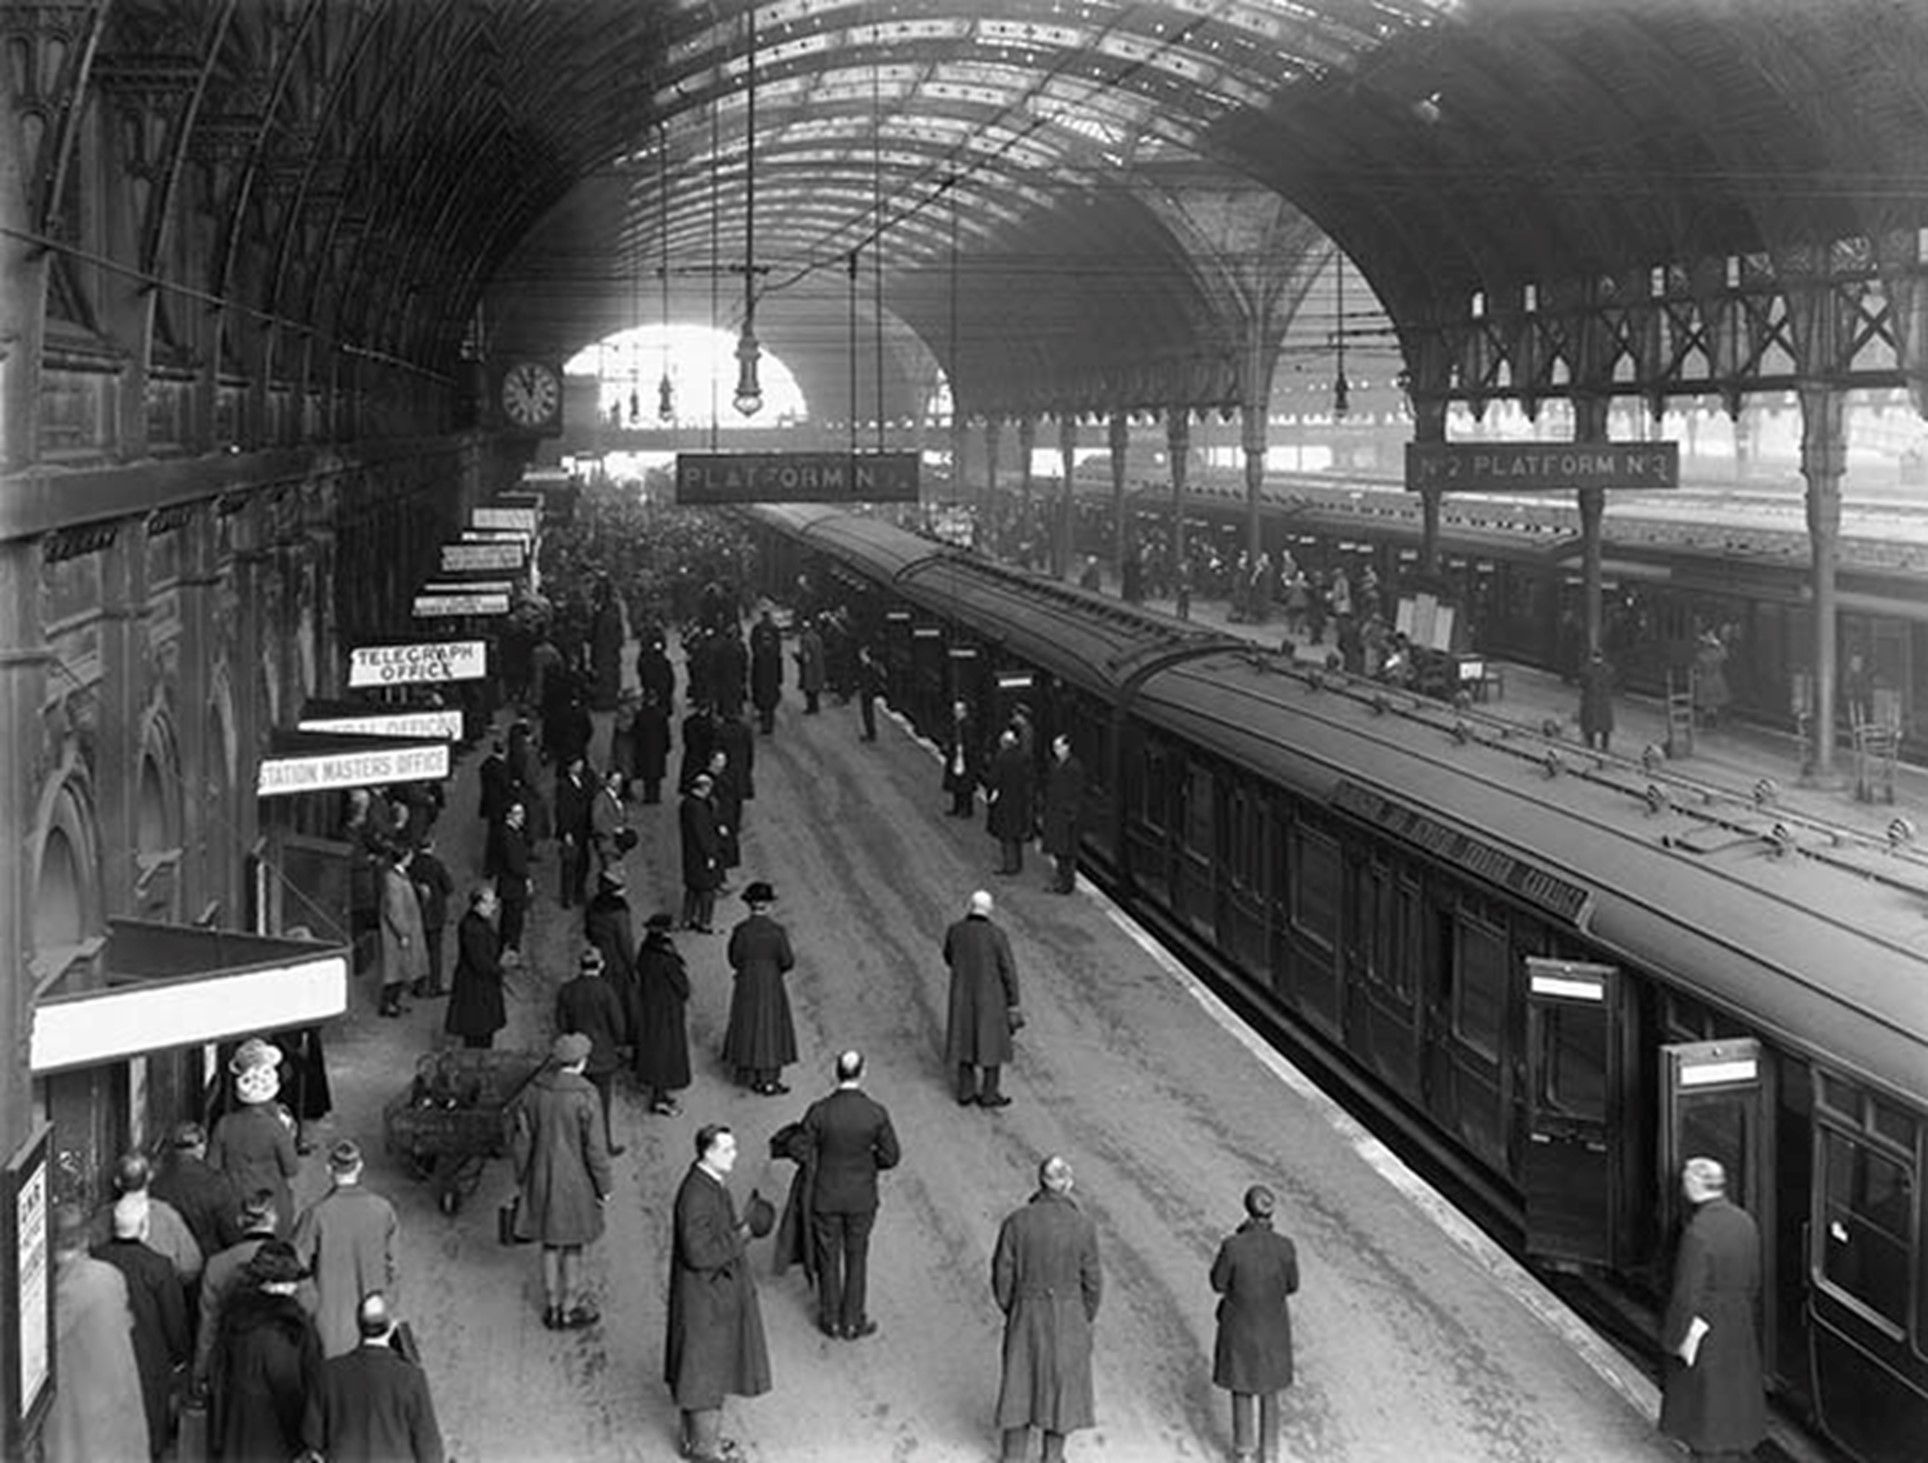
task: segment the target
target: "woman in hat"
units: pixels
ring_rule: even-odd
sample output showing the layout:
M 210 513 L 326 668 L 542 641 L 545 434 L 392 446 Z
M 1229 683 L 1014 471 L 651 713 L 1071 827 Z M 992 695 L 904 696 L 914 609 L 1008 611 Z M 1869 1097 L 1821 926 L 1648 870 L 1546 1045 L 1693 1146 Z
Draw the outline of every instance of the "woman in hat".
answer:
M 539 1072 L 514 1108 L 510 1145 L 518 1180 L 514 1235 L 519 1239 L 541 1242 L 545 1304 L 543 1323 L 549 1329 L 586 1327 L 600 1321 L 600 1313 L 581 1285 L 582 1248 L 601 1236 L 604 1225 L 602 1208 L 611 1190 L 612 1178 L 603 1117 L 596 1091 L 584 1074 L 592 1050 L 589 1037 L 567 1031 L 552 1042 L 550 1063 Z
M 222 1460 L 293 1459 L 305 1453 L 304 1414 L 319 1385 L 323 1363 L 322 1348 L 313 1323 L 296 1297 L 297 1286 L 307 1275 L 291 1245 L 280 1239 L 265 1242 L 243 1269 L 222 1311 L 209 1361 L 210 1405 L 208 1433 L 211 1453 Z
M 237 1106 L 217 1121 L 207 1149 L 207 1162 L 230 1180 L 236 1193 L 249 1194 L 265 1188 L 274 1192 L 278 1235 L 287 1235 L 295 1213 L 290 1184 L 300 1169 L 293 1121 L 278 1104 L 280 1051 L 259 1037 L 248 1039 L 237 1048 L 229 1064 Z
M 584 933 L 587 943 L 603 954 L 604 975 L 627 1006 L 633 1003 L 636 947 L 630 906 L 626 898 L 627 877 L 620 864 L 611 864 L 598 875 L 597 891 L 584 908 Z
M 643 942 L 636 955 L 635 1003 L 632 1011 L 631 1034 L 634 1045 L 634 1074 L 654 1114 L 676 1116 L 681 1110 L 672 1094 L 689 1086 L 691 1081 L 685 1011 L 691 988 L 686 966 L 672 939 L 673 916 L 664 911 L 649 916 Z
M 782 1095 L 791 1089 L 779 1080 L 782 1067 L 797 1060 L 795 1028 L 783 976 L 795 965 L 786 929 L 766 913 L 776 897 L 771 884 L 758 879 L 742 895 L 750 914 L 732 930 L 727 952 L 736 975 L 727 1031 L 722 1056 L 735 1070 L 738 1082 L 761 1095 Z

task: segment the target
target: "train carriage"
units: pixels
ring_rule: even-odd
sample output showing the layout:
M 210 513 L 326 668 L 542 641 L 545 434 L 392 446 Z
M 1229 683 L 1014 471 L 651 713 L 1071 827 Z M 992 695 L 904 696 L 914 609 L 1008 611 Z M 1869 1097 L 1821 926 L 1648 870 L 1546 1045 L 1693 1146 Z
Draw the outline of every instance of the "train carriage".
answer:
M 1093 775 L 1084 862 L 1129 910 L 1458 1195 L 1492 1229 L 1533 1259 L 1596 1279 L 1629 1303 L 1651 1304 L 1665 1286 L 1681 1159 L 1706 1152 L 1727 1163 L 1738 1199 L 1760 1220 L 1766 1254 L 1764 1341 L 1772 1385 L 1858 1458 L 1884 1463 L 1915 1457 L 1928 1428 L 1928 1277 L 1920 1183 L 1928 1156 L 1928 861 L 1904 842 L 1879 846 L 1739 800 L 1710 800 L 1641 767 L 1543 740 L 1486 717 L 1313 669 L 873 524 L 863 529 L 822 519 L 805 532 L 945 649 L 971 649 L 995 679 L 1022 680 L 1043 725 L 1070 729 Z

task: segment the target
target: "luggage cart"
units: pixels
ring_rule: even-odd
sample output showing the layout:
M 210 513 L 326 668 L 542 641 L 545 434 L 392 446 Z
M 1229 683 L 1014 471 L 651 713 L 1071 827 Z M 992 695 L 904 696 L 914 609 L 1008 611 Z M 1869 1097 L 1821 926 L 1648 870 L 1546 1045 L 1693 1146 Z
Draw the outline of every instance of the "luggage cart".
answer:
M 418 1178 L 432 1183 L 438 1208 L 453 1216 L 478 1185 L 487 1160 L 509 1151 L 510 1108 L 546 1062 L 544 1053 L 511 1050 L 451 1049 L 421 1056 L 410 1086 L 387 1103 L 384 1109 L 385 1146 Z

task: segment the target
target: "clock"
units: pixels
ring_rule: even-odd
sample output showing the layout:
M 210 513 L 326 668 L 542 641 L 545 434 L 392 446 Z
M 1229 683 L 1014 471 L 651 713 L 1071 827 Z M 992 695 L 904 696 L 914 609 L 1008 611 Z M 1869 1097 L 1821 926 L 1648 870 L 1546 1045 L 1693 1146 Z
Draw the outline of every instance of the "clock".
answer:
M 500 407 L 511 426 L 530 431 L 551 431 L 560 425 L 562 398 L 562 383 L 560 373 L 552 364 L 539 361 L 520 361 L 511 364 L 503 373 L 499 394 Z

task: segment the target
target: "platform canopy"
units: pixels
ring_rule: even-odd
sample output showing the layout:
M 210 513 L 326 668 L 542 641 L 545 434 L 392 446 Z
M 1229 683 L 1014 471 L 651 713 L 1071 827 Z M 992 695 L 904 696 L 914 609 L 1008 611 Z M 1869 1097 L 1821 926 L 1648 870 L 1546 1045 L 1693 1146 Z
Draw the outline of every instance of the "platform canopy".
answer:
M 123 0 L 104 7 L 32 7 L 38 26 L 72 28 L 43 115 L 82 77 L 113 105 L 148 108 L 134 139 L 164 218 L 142 234 L 212 262 L 185 284 L 441 373 L 468 353 L 564 359 L 609 331 L 662 318 L 664 276 L 674 320 L 738 327 L 746 255 L 757 292 L 756 330 L 819 402 L 845 401 L 852 334 L 899 415 L 944 370 L 964 407 L 1091 400 L 1093 372 L 1125 362 L 1163 364 L 1162 392 L 1189 370 L 1203 401 L 1235 371 L 1242 240 L 1278 255 L 1341 248 L 1395 319 L 1444 297 L 1906 231 L 1928 223 L 1928 6 L 1869 0 L 930 0 L 489 0 L 290 4 Z M 1241 231 L 1227 214 L 1273 219 L 1283 205 L 1306 227 Z M 745 249 L 753 175 L 755 244 Z

